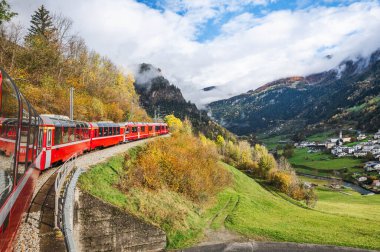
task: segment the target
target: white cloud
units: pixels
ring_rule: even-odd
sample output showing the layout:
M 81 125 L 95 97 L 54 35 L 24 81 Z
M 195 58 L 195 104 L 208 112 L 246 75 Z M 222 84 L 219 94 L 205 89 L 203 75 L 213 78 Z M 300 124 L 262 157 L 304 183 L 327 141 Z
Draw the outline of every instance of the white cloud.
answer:
M 27 23 L 33 11 L 43 2 L 52 12 L 60 12 L 74 20 L 74 28 L 86 41 L 90 48 L 108 56 L 121 65 L 129 69 L 141 62 L 151 63 L 161 68 L 166 76 L 183 90 L 185 97 L 200 104 L 242 93 L 278 78 L 294 75 L 304 75 L 333 68 L 345 59 L 359 55 L 367 56 L 373 51 L 380 47 L 380 4 L 376 1 L 354 3 L 348 6 L 330 7 L 315 7 L 293 11 L 287 10 L 268 12 L 264 17 L 256 17 L 252 14 L 243 12 L 230 20 L 222 26 L 220 35 L 211 41 L 201 42 L 196 41 L 197 36 L 207 20 L 219 18 L 223 13 L 243 8 L 247 4 L 267 5 L 269 1 L 265 0 L 226 1 L 208 0 L 196 1 L 184 0 L 178 1 L 166 0 L 164 13 L 131 0 L 68 0 L 64 1 L 44 0 L 32 1 L 14 0 L 10 2 L 16 11 L 20 13 L 18 19 L 23 23 Z M 199 92 L 201 88 L 212 85 L 219 86 L 219 91 Z M 333 55 L 331 60 L 326 59 L 325 55 Z M 177 15 L 177 11 L 183 11 L 184 15 Z

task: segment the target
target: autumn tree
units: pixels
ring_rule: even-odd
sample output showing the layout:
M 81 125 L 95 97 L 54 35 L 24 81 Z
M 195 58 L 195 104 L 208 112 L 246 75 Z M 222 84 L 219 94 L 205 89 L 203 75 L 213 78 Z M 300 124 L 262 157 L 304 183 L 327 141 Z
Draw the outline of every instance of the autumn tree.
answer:
M 283 156 L 286 158 L 291 158 L 294 154 L 294 146 L 291 144 L 286 144 L 284 147 L 283 152 Z
M 224 155 L 225 145 L 225 140 L 223 136 L 222 135 L 218 135 L 216 139 L 216 143 L 221 152 L 222 155 Z
M 164 120 L 168 125 L 169 128 L 171 132 L 178 132 L 183 126 L 183 124 L 181 120 L 173 115 L 174 114 L 170 114 L 170 115 L 165 116 Z
M 1 25 L 5 22 L 12 20 L 10 19 L 18 14 L 12 11 L 11 12 L 10 6 L 7 2 L 6 0 L 1 0 L 0 3 L 0 25 Z

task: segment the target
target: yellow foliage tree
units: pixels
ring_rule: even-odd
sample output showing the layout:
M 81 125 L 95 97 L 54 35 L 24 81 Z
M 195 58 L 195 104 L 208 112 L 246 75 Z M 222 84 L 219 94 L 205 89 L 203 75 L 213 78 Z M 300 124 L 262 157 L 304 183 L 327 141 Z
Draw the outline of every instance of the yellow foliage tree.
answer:
M 180 131 L 183 128 L 183 124 L 181 120 L 173 115 L 174 114 L 170 114 L 170 115 L 165 116 L 164 121 L 167 123 L 170 130 L 173 133 Z

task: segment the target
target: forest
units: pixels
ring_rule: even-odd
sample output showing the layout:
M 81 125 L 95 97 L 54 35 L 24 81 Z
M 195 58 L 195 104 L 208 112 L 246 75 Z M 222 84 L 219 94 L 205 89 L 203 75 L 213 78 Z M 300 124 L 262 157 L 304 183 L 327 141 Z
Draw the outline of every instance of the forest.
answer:
M 26 27 L 9 22 L 16 14 L 10 8 L 9 4 L 4 0 L 0 4 L 0 65 L 13 79 L 24 95 L 40 114 L 51 114 L 68 115 L 69 109 L 69 88 L 74 87 L 74 119 L 90 121 L 111 120 L 116 122 L 125 121 L 151 121 L 151 119 L 139 105 L 139 98 L 133 85 L 134 79 L 133 74 L 127 74 L 109 59 L 88 48 L 84 40 L 73 31 L 73 21 L 59 13 L 55 14 L 50 13 L 43 5 L 38 8 L 31 17 L 30 26 Z

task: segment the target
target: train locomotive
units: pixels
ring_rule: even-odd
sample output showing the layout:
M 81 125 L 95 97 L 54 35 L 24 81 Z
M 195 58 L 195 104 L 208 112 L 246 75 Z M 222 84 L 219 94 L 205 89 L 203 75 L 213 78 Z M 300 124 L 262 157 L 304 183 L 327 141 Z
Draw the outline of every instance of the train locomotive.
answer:
M 12 250 L 14 241 L 24 212 L 29 208 L 36 181 L 42 171 L 50 167 L 59 165 L 69 159 L 74 155 L 81 155 L 87 152 L 141 139 L 157 136 L 169 133 L 168 126 L 164 123 L 155 123 L 133 122 L 115 123 L 110 121 L 96 122 L 89 122 L 70 120 L 67 116 L 55 115 L 39 115 L 21 93 L 13 81 L 4 70 L 0 67 L 0 200 L 0 251 Z

